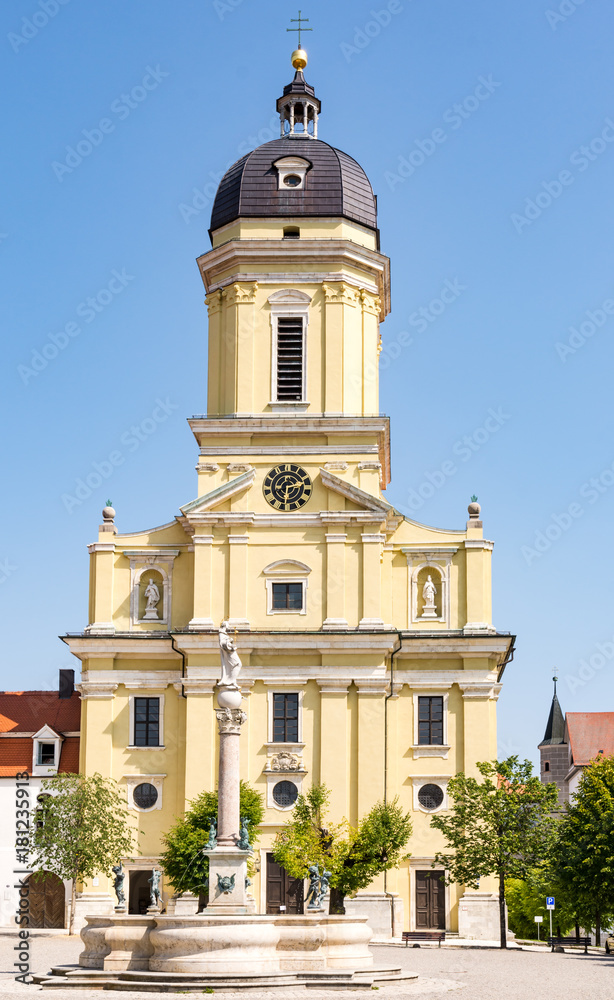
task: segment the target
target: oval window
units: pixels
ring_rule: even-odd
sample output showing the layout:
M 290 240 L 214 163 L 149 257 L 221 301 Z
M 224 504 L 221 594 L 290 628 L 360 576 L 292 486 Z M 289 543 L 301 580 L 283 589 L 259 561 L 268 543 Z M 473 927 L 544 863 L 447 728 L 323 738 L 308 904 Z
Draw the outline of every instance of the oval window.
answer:
M 433 784 L 426 784 L 420 788 L 418 795 L 418 799 L 423 808 L 433 810 L 441 806 L 444 798 L 443 790 L 437 785 Z
M 297 187 L 301 185 L 301 177 L 295 174 L 289 174 L 284 177 L 284 185 L 291 187 Z
M 133 799 L 136 806 L 141 809 L 149 809 L 154 807 L 158 799 L 158 790 L 150 783 L 141 783 L 134 788 L 133 795 Z
M 273 798 L 276 804 L 282 808 L 286 808 L 294 804 L 298 796 L 298 791 L 297 787 L 293 782 L 287 781 L 281 781 L 276 783 L 273 789 Z

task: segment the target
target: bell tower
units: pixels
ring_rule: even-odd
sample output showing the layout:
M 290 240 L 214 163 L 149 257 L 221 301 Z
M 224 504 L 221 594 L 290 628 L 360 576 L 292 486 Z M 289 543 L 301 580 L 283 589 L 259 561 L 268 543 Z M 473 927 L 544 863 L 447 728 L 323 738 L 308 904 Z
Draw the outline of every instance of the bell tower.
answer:
M 320 102 L 302 74 L 308 57 L 300 47 L 292 56 L 295 77 L 278 100 L 282 136 L 254 150 L 232 166 L 221 181 L 213 206 L 210 234 L 213 248 L 198 259 L 209 315 L 208 399 L 206 420 L 199 418 L 190 422 L 203 453 L 210 454 L 224 439 L 227 448 L 242 435 L 240 454 L 255 462 L 275 448 L 302 460 L 321 442 L 320 454 L 351 463 L 377 459 L 383 470 L 375 492 L 389 480 L 388 421 L 379 415 L 378 381 L 379 325 L 390 309 L 390 260 L 380 252 L 375 195 L 364 172 L 356 160 L 317 137 Z

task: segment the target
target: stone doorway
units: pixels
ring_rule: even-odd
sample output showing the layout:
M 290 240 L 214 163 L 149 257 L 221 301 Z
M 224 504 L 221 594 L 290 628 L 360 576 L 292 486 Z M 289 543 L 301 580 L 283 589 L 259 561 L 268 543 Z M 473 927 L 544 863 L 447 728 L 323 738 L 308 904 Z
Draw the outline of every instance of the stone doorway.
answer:
M 273 914 L 283 913 L 290 914 L 302 914 L 304 901 L 304 880 L 291 878 L 287 871 L 273 860 L 272 854 L 267 854 L 266 877 L 266 914 Z
M 128 910 L 129 914 L 138 915 L 144 915 L 150 904 L 150 885 L 148 881 L 151 878 L 152 870 L 134 870 L 129 873 L 129 887 Z
M 30 909 L 30 927 L 37 928 L 60 929 L 65 927 L 65 889 L 63 881 L 55 874 L 39 872 L 35 872 L 28 878 Z
M 416 930 L 428 929 L 439 930 L 445 930 L 445 892 L 444 873 L 432 870 L 415 872 Z

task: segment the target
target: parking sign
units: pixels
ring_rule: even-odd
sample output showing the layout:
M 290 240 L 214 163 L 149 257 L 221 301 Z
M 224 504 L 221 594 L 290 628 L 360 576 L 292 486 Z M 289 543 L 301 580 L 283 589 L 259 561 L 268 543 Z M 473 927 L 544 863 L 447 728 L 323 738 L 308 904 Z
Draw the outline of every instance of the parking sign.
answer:
M 555 908 L 555 897 L 554 897 L 548 896 L 550 897 L 546 897 L 546 906 L 547 910 L 554 910 Z

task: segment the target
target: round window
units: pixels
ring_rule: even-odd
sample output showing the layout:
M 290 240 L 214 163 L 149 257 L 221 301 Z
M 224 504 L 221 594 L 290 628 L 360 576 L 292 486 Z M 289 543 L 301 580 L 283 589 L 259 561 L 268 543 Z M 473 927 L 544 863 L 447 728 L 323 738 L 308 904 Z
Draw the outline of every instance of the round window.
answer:
M 293 174 L 289 174 L 284 177 L 284 185 L 291 187 L 297 187 L 301 185 L 301 177 L 297 175 Z
M 423 808 L 433 810 L 441 806 L 444 798 L 443 790 L 437 785 L 433 784 L 426 784 L 420 788 L 418 795 L 418 799 Z
M 282 781 L 275 784 L 273 791 L 273 799 L 278 806 L 286 808 L 294 804 L 298 796 L 298 791 L 297 787 L 293 782 L 287 781 Z
M 141 809 L 149 809 L 156 805 L 158 798 L 158 792 L 155 786 L 150 783 L 141 783 L 134 788 L 133 795 L 133 799 L 136 806 Z

